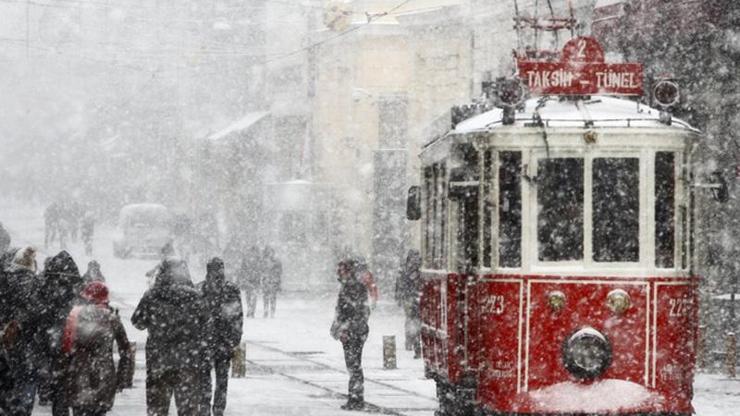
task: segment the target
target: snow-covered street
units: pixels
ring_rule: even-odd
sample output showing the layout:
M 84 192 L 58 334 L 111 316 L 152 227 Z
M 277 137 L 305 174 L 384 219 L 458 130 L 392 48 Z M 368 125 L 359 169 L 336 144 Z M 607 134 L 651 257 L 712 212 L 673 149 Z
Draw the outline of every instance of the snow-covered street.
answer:
M 351 414 L 338 408 L 346 399 L 347 378 L 340 344 L 329 336 L 335 298 L 333 294 L 286 293 L 279 299 L 277 316 L 273 319 L 261 319 L 261 301 L 258 307 L 257 318 L 245 319 L 244 336 L 248 364 L 246 378 L 230 380 L 227 415 L 332 415 Z M 437 404 L 433 382 L 423 378 L 423 364 L 402 348 L 403 336 L 403 318 L 398 306 L 384 298 L 372 314 L 370 324 L 371 332 L 363 354 L 366 382 L 366 397 L 371 409 L 393 415 L 432 415 Z M 102 227 L 96 238 L 94 256 L 101 264 L 111 290 L 114 306 L 119 308 L 129 336 L 138 346 L 134 387 L 117 395 L 112 415 L 142 415 L 146 413 L 144 383 L 145 367 L 143 347 L 147 334 L 132 328 L 129 317 L 147 286 L 145 272 L 154 266 L 155 261 L 114 259 L 111 249 L 111 228 Z M 740 408 L 740 380 L 732 380 L 717 374 L 699 374 L 696 380 L 694 405 L 699 416 L 725 416 Z M 14 244 L 38 244 L 43 241 L 43 223 L 40 209 L 3 205 L 0 209 L 0 219 L 12 233 Z M 398 354 L 398 370 L 382 369 L 382 339 L 383 335 L 395 335 Z M 81 244 L 72 244 L 70 250 L 83 270 L 89 258 L 83 255 Z M 193 277 L 202 280 L 203 266 L 193 265 Z M 36 406 L 34 414 L 49 415 L 51 408 Z M 54 253 L 55 249 L 41 250 L 44 255 Z
M 243 340 L 246 344 L 247 378 L 230 380 L 227 410 L 227 415 L 337 415 L 350 413 L 338 409 L 346 400 L 347 380 L 341 345 L 329 336 L 336 298 L 334 293 L 322 294 L 288 293 L 279 297 L 276 318 L 261 319 L 262 303 L 258 303 L 257 318 L 245 319 Z M 366 399 L 373 409 L 388 414 L 431 415 L 437 406 L 433 382 L 424 379 L 422 361 L 413 359 L 413 353 L 403 350 L 403 314 L 390 300 L 382 299 L 370 319 L 370 335 L 363 354 L 366 382 Z M 112 305 L 120 310 L 129 338 L 137 343 L 136 371 L 134 387 L 118 394 L 111 415 L 146 415 L 144 380 L 145 374 L 144 347 L 146 333 L 131 327 L 130 318 L 137 303 L 147 287 L 145 273 L 155 265 L 155 260 L 123 260 L 113 257 L 111 237 L 113 230 L 102 226 L 96 236 L 94 258 L 99 261 L 111 291 Z M 44 251 L 42 210 L 4 204 L 0 209 L 0 219 L 10 231 L 15 245 L 31 244 L 39 247 L 42 258 L 57 251 L 56 246 Z M 398 370 L 382 369 L 382 339 L 383 335 L 396 335 Z M 83 272 L 90 258 L 85 256 L 81 243 L 70 245 L 69 250 Z M 191 265 L 194 281 L 203 280 L 204 265 Z M 49 407 L 36 406 L 34 414 L 51 415 Z M 174 415 L 174 402 L 171 411 Z

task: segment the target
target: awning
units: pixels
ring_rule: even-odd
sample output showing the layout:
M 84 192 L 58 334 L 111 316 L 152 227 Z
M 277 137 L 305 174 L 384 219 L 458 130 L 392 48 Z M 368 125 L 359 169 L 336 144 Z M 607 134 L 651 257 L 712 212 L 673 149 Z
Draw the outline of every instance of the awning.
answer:
M 238 120 L 222 130 L 219 131 L 208 136 L 208 140 L 213 140 L 215 141 L 223 139 L 233 133 L 246 130 L 250 128 L 269 114 L 269 112 L 264 111 L 262 112 L 253 112 L 249 113 L 244 117 L 242 119 Z

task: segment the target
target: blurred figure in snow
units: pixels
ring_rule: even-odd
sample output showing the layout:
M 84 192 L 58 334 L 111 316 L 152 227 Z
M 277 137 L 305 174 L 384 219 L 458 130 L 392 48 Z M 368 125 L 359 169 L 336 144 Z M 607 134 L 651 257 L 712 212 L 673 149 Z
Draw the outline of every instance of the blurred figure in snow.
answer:
M 125 383 L 125 372 L 131 359 L 129 342 L 119 317 L 108 305 L 108 290 L 104 283 L 97 281 L 86 284 L 81 294 L 82 304 L 74 307 L 67 318 L 62 341 L 62 351 L 68 356 L 69 362 L 65 385 L 69 404 L 73 409 L 74 416 L 103 416 L 112 408 L 116 390 L 122 390 Z M 116 370 L 113 358 L 113 341 L 117 344 L 119 355 L 118 370 Z
M 0 255 L 4 254 L 10 247 L 11 239 L 11 238 L 7 230 L 3 227 L 2 223 L 0 223 Z
M 369 270 L 367 263 L 364 257 L 360 256 L 357 257 L 355 262 L 356 266 L 356 275 L 358 280 L 367 287 L 371 310 L 376 307 L 379 297 L 379 291 L 373 275 Z
M 100 264 L 95 260 L 91 260 L 88 264 L 87 269 L 82 278 L 85 283 L 89 283 L 95 281 L 105 282 L 106 280 L 102 273 Z
M 146 291 L 132 315 L 131 322 L 138 330 L 148 330 L 146 345 L 146 390 L 147 412 L 148 416 L 167 416 L 171 399 L 174 393 L 178 415 L 197 415 L 203 405 L 202 388 L 199 378 L 208 362 L 208 352 L 205 345 L 202 341 L 208 332 L 206 309 L 201 295 L 194 286 L 190 278 L 187 263 L 180 259 L 172 257 L 164 260 L 158 268 L 155 282 L 152 288 Z
M 67 358 L 61 349 L 61 339 L 66 320 L 72 308 L 78 299 L 83 283 L 78 267 L 70 254 L 65 251 L 61 251 L 50 259 L 46 265 L 42 278 L 40 297 L 42 301 L 43 313 L 43 329 L 46 335 L 45 343 L 46 351 L 46 357 L 49 361 L 49 385 L 52 404 L 52 412 L 53 416 L 69 415 L 69 408 L 64 386 L 67 368 Z
M 210 361 L 201 376 L 204 396 L 203 403 L 204 409 L 202 413 L 206 415 L 210 414 L 211 392 L 211 368 L 215 369 L 215 377 L 216 383 L 213 399 L 212 412 L 213 416 L 223 416 L 226 405 L 230 362 L 234 351 L 239 344 L 242 335 L 243 317 L 240 291 L 237 286 L 226 280 L 225 275 L 224 262 L 216 256 L 207 265 L 207 274 L 204 282 L 200 283 L 199 290 L 204 300 L 208 318 L 208 332 L 205 338 L 210 354 Z
M 82 219 L 80 227 L 80 231 L 82 240 L 84 244 L 85 250 L 85 254 L 88 256 L 92 256 L 92 251 L 94 234 L 95 224 L 95 219 L 91 211 L 86 211 Z
M 273 248 L 268 246 L 264 249 L 263 269 L 261 287 L 263 293 L 264 307 L 263 317 L 274 317 L 275 315 L 277 293 L 281 290 L 282 270 L 282 264 L 276 256 Z
M 52 244 L 59 234 L 59 224 L 61 216 L 60 205 L 56 202 L 52 202 L 46 209 L 44 213 L 45 229 L 45 247 L 49 248 L 49 244 Z
M 414 358 L 420 358 L 421 354 L 421 341 L 420 334 L 421 328 L 420 305 L 420 297 L 422 286 L 421 271 L 421 256 L 418 250 L 412 249 L 408 251 L 404 264 L 396 282 L 395 293 L 395 298 L 398 304 L 403 308 L 405 316 L 405 346 L 406 350 L 414 350 Z
M 342 343 L 346 367 L 349 373 L 348 394 L 348 402 L 340 407 L 345 410 L 360 410 L 364 408 L 364 376 L 361 363 L 363 347 L 369 332 L 368 322 L 370 311 L 368 304 L 368 289 L 358 278 L 356 267 L 356 261 L 351 259 L 341 260 L 337 267 L 337 275 L 341 286 L 335 311 L 335 318 L 330 331 L 331 335 Z
M 262 273 L 262 265 L 260 251 L 257 246 L 252 246 L 242 261 L 239 274 L 239 285 L 245 294 L 245 300 L 247 308 L 246 316 L 252 319 L 255 315 L 258 293 L 260 289 Z
M 43 355 L 40 305 L 42 301 L 38 298 L 36 251 L 31 246 L 18 250 L 13 250 L 4 254 L 2 259 L 3 269 L 0 273 L 0 332 L 2 332 L 2 353 L 5 363 L 5 377 L 0 382 L 9 394 L 0 395 L 0 414 L 30 416 L 32 412 L 38 381 L 39 363 Z

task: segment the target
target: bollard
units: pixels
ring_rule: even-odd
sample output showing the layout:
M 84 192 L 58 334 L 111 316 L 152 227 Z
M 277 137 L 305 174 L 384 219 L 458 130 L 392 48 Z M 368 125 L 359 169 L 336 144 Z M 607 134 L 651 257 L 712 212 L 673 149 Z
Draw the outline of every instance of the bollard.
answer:
M 383 336 L 383 369 L 397 369 L 396 352 L 396 347 L 395 336 Z
M 243 342 L 234 350 L 232 358 L 232 378 L 244 378 L 246 375 L 246 344 Z
M 728 332 L 726 340 L 726 352 L 725 356 L 726 362 L 726 367 L 727 373 L 729 378 L 736 378 L 736 366 L 737 350 L 736 337 L 734 332 Z
M 123 388 L 132 388 L 135 371 L 136 361 L 136 356 L 137 346 L 136 342 L 130 342 L 128 351 L 129 361 L 127 366 L 124 370 L 123 379 Z
M 704 333 L 706 329 L 706 325 L 699 325 L 699 331 L 697 336 L 696 359 L 697 367 L 700 369 L 705 369 L 707 364 L 706 361 L 706 351 L 705 338 Z

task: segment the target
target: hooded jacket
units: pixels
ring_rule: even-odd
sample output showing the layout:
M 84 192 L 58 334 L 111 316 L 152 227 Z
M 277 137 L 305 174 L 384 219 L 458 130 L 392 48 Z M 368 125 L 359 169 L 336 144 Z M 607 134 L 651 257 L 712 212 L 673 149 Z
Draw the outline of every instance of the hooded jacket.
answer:
M 239 289 L 233 283 L 226 281 L 223 261 L 216 257 L 207 264 L 207 272 L 205 281 L 199 284 L 199 288 L 204 300 L 208 316 L 208 331 L 207 338 L 209 347 L 212 353 L 230 357 L 234 349 L 239 344 L 242 335 L 243 313 Z
M 75 306 L 67 318 L 63 336 L 62 349 L 70 358 L 65 381 L 67 398 L 70 406 L 93 408 L 107 411 L 112 408 L 116 389 L 125 383 L 125 372 L 131 360 L 129 342 L 119 317 L 108 306 L 108 294 L 106 286 L 100 282 L 93 282 L 86 286 L 82 294 L 86 304 Z M 113 342 L 117 343 L 120 358 L 117 372 L 113 360 Z
M 146 346 L 146 361 L 148 374 L 154 374 L 170 370 L 195 369 L 205 365 L 204 358 L 208 357 L 204 351 L 207 345 L 202 341 L 208 332 L 206 310 L 201 294 L 194 288 L 187 271 L 187 264 L 179 259 L 171 258 L 163 261 L 160 267 L 153 287 L 145 292 L 133 314 L 131 322 L 138 329 L 148 331 Z

